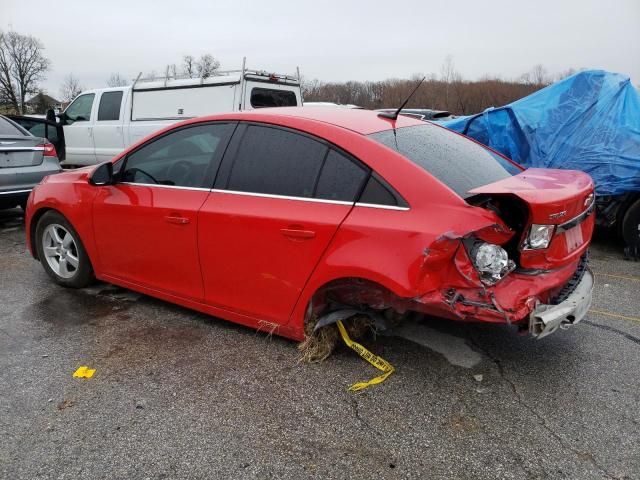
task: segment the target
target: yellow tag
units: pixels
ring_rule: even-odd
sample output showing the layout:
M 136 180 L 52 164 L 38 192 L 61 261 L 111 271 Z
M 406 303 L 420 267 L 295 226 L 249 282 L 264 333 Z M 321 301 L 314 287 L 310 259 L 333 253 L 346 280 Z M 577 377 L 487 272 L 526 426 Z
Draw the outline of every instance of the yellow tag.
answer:
M 369 386 L 381 383 L 396 370 L 392 365 L 382 358 L 374 354 L 358 343 L 351 340 L 342 322 L 339 320 L 337 324 L 339 330 L 342 338 L 346 345 L 357 353 L 362 358 L 378 369 L 382 371 L 383 374 L 366 382 L 357 382 L 350 386 L 349 391 L 356 392 L 368 388 Z
M 73 374 L 74 379 L 75 378 L 91 378 L 94 374 L 96 370 L 95 369 L 91 369 L 86 366 L 80 366 Z

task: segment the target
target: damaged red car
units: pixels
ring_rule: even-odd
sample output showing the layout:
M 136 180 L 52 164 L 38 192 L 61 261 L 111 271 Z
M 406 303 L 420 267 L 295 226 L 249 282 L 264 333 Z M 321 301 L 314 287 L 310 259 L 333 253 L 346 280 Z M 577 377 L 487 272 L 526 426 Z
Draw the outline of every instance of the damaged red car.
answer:
M 594 185 L 589 175 L 576 171 L 522 168 L 472 140 L 435 125 L 400 115 L 396 120 L 370 111 L 343 109 L 281 108 L 197 118 L 170 127 L 144 139 L 107 163 L 47 177 L 29 196 L 26 221 L 27 243 L 33 255 L 58 284 L 80 288 L 98 279 L 252 327 L 301 341 L 308 321 L 326 324 L 355 311 L 386 317 L 412 310 L 453 320 L 513 324 L 539 338 L 581 320 L 589 308 L 594 278 L 587 267 L 587 252 L 594 225 Z

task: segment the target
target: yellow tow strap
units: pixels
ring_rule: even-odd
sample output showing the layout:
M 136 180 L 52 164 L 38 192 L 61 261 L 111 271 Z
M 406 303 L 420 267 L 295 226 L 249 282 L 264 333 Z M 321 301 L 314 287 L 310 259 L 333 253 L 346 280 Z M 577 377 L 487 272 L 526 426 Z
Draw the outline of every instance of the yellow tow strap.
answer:
M 382 358 L 374 354 L 358 343 L 351 340 L 344 326 L 340 320 L 338 320 L 337 325 L 342 338 L 345 344 L 354 351 L 362 358 L 368 362 L 373 366 L 384 373 L 366 382 L 359 382 L 355 383 L 349 387 L 349 391 L 356 392 L 367 388 L 370 386 L 381 383 L 396 370 L 392 365 Z

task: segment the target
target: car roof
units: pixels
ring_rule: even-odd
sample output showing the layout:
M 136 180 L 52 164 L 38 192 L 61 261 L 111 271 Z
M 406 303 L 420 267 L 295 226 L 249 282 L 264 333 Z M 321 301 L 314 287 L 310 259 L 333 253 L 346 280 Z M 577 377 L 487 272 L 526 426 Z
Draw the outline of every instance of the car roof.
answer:
M 424 124 L 425 123 L 412 117 L 400 116 L 395 121 L 387 118 L 379 117 L 377 112 L 361 109 L 353 109 L 341 107 L 327 107 L 323 108 L 311 107 L 277 107 L 273 108 L 263 108 L 255 110 L 223 115 L 217 115 L 209 117 L 200 117 L 199 120 L 229 118 L 244 120 L 253 120 L 260 121 L 261 117 L 291 117 L 320 122 L 337 126 L 365 135 L 391 129 Z

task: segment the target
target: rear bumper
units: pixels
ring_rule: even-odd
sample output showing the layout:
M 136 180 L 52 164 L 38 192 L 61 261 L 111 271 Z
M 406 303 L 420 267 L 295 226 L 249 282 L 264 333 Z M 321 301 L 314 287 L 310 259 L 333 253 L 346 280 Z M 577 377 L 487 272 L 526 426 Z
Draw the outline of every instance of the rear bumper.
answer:
M 593 274 L 587 268 L 582 278 L 572 293 L 563 301 L 556 305 L 538 304 L 531 313 L 529 317 L 529 331 L 531 335 L 539 339 L 544 337 L 554 332 L 560 327 L 566 328 L 577 323 L 583 319 L 591 305 L 594 282 Z
M 58 173 L 62 171 L 56 157 L 44 157 L 43 161 L 40 165 L 32 166 L 4 168 L 0 169 L 0 204 L 8 204 L 15 203 L 26 200 L 34 187 L 41 182 L 44 177 L 50 175 Z

